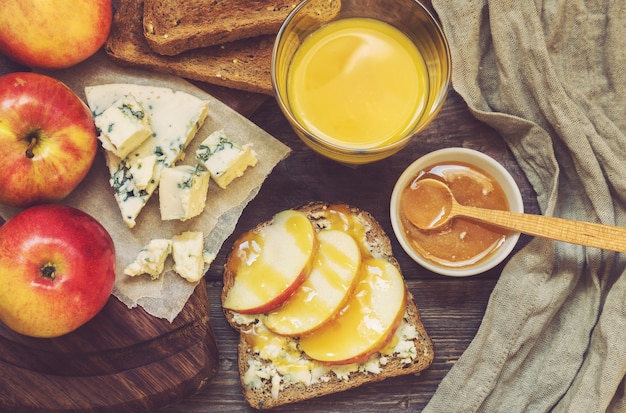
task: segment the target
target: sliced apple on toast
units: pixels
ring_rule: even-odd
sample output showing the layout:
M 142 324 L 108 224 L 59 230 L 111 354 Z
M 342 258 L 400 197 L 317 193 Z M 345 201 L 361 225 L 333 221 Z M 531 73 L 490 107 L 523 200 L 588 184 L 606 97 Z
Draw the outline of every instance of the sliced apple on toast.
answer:
M 257 314 L 271 311 L 285 302 L 305 280 L 309 273 L 314 255 L 317 249 L 317 240 L 313 226 L 305 214 L 294 210 L 286 210 L 277 213 L 269 224 L 262 227 L 257 231 L 244 234 L 234 245 L 226 267 L 235 269 L 235 273 L 224 282 L 232 284 L 223 300 L 223 307 L 243 314 Z
M 310 274 L 290 298 L 283 305 L 267 314 L 263 321 L 267 328 L 275 333 L 287 336 L 299 336 L 313 331 L 320 327 L 333 318 L 348 300 L 356 284 L 358 271 L 361 261 L 361 254 L 357 242 L 346 232 L 338 230 L 323 230 L 317 233 L 318 243 L 318 249 L 314 259 Z
M 257 313 L 253 311 L 246 314 L 224 308 L 225 319 L 239 334 L 237 365 L 245 399 L 255 409 L 266 409 L 354 388 L 364 384 L 402 375 L 418 373 L 429 367 L 434 359 L 433 345 L 421 321 L 418 308 L 402 277 L 399 264 L 392 254 L 391 242 L 380 225 L 371 214 L 356 207 L 344 204 L 330 204 L 322 202 L 312 202 L 293 209 L 306 214 L 317 233 L 318 245 L 308 277 L 294 293 L 275 309 Z M 268 324 L 283 333 L 296 331 L 281 318 L 289 312 L 303 324 L 309 323 L 308 319 L 299 315 L 299 305 L 310 306 L 310 302 L 302 303 L 300 293 L 310 286 L 315 286 L 306 297 L 312 301 L 322 295 L 338 294 L 335 282 L 326 280 L 318 287 L 314 268 L 322 263 L 321 257 L 327 256 L 326 266 L 335 265 L 353 255 L 343 241 L 326 239 L 332 231 L 339 231 L 349 236 L 357 243 L 360 257 L 355 280 L 346 300 L 335 313 L 328 317 L 328 302 L 319 317 L 327 317 L 319 327 L 299 335 L 282 334 L 267 328 Z M 231 259 L 232 255 L 240 254 L 240 247 L 232 249 L 224 269 L 224 285 L 221 298 L 222 304 L 235 282 L 236 266 L 246 258 Z M 259 231 L 271 223 L 265 220 L 253 228 L 243 237 L 255 241 Z
M 406 307 L 406 289 L 403 277 L 397 268 L 386 260 L 378 259 L 369 259 L 362 264 L 361 278 L 347 305 L 343 308 L 338 316 L 314 332 L 300 338 L 300 348 L 312 359 L 329 364 L 339 364 L 358 363 L 363 361 L 386 345 L 393 336 L 403 316 Z

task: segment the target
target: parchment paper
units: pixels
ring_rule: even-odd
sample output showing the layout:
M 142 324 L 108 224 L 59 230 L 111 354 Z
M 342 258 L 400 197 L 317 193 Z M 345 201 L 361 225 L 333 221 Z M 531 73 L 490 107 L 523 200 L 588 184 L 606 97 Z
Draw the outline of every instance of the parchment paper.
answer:
M 122 221 L 120 212 L 109 183 L 109 176 L 102 152 L 100 151 L 87 177 L 62 203 L 76 207 L 90 214 L 105 226 L 115 242 L 117 261 L 116 280 L 113 295 L 130 308 L 139 305 L 152 315 L 172 321 L 182 309 L 197 284 L 188 282 L 173 272 L 171 256 L 167 261 L 164 274 L 158 280 L 151 280 L 149 275 L 130 277 L 123 274 L 124 268 L 135 259 L 137 254 L 152 238 L 170 238 L 185 231 L 202 231 L 205 236 L 205 249 L 215 257 L 225 240 L 232 232 L 244 208 L 256 196 L 264 181 L 277 163 L 289 155 L 290 149 L 220 101 L 186 81 L 177 77 L 118 67 L 103 54 L 99 53 L 85 62 L 66 70 L 44 73 L 62 81 L 71 88 L 86 102 L 84 88 L 88 86 L 115 83 L 127 83 L 167 87 L 174 90 L 187 92 L 209 102 L 209 112 L 204 124 L 185 152 L 186 156 L 179 164 L 194 162 L 195 148 L 213 131 L 223 129 L 229 137 L 240 144 L 251 143 L 259 162 L 223 190 L 211 181 L 205 211 L 199 216 L 187 221 L 161 221 L 157 192 L 153 195 L 138 217 L 136 226 L 130 230 Z M 5 220 L 9 218 L 20 210 L 0 205 L 0 213 Z

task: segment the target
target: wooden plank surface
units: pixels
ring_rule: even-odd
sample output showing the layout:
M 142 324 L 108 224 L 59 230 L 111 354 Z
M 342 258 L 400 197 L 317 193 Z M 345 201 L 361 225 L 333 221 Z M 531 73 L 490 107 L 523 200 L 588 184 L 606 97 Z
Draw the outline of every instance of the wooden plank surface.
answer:
M 485 274 L 463 279 L 449 278 L 428 272 L 417 265 L 403 252 L 393 235 L 389 218 L 389 199 L 394 183 L 405 167 L 420 156 L 436 149 L 454 146 L 463 146 L 479 150 L 497 159 L 511 172 L 521 189 L 527 212 L 538 213 L 534 193 L 498 134 L 471 116 L 461 98 L 452 90 L 438 118 L 405 149 L 389 159 L 355 168 L 339 164 L 316 155 L 295 136 L 272 98 L 225 90 L 208 85 L 201 86 L 250 118 L 255 123 L 292 148 L 292 154 L 275 168 L 257 196 L 245 210 L 233 235 L 225 244 L 206 276 L 206 283 L 199 286 L 181 315 L 172 324 L 150 317 L 140 309 L 129 311 L 113 298 L 101 314 L 83 329 L 65 338 L 50 340 L 26 339 L 0 327 L 0 406 L 6 410 L 11 406 L 27 407 L 33 411 L 124 411 L 123 407 L 132 407 L 136 410 L 151 410 L 164 405 L 159 411 L 171 413 L 253 411 L 243 400 L 236 365 L 236 334 L 225 321 L 220 304 L 222 270 L 228 250 L 238 235 L 281 210 L 315 200 L 350 203 L 370 212 L 379 220 L 392 239 L 393 248 L 422 315 L 424 324 L 434 342 L 436 355 L 433 365 L 419 376 L 405 376 L 301 403 L 296 408 L 303 412 L 344 412 L 419 411 L 428 402 L 438 384 L 465 349 L 478 329 L 490 294 L 503 265 Z M 107 376 L 117 379 L 104 385 L 93 378 Z M 283 406 L 272 410 L 279 412 L 295 411 L 296 406 Z M 3 63 L 0 67 L 3 71 L 17 70 L 14 65 Z M 215 338 L 220 358 L 215 358 L 211 336 Z M 73 384 L 69 391 L 62 385 L 68 382 Z M 517 249 L 529 239 L 523 236 Z M 48 404 L 40 405 L 44 398 L 50 398 Z M 213 376 L 216 364 L 220 368 Z
M 212 382 L 196 394 L 180 402 L 159 410 L 164 413 L 236 412 L 253 412 L 243 399 L 236 369 L 236 353 L 237 335 L 225 321 L 220 304 L 222 270 L 228 250 L 238 235 L 281 210 L 315 200 L 350 203 L 369 211 L 379 220 L 391 238 L 393 249 L 420 310 L 424 324 L 434 343 L 436 356 L 433 365 L 419 376 L 408 376 L 391 379 L 345 392 L 300 403 L 296 406 L 277 407 L 271 412 L 315 412 L 416 412 L 422 409 L 435 391 L 438 384 L 467 347 L 478 329 L 490 295 L 504 264 L 484 274 L 466 278 L 451 278 L 429 272 L 412 261 L 404 252 L 393 235 L 389 215 L 389 198 L 395 182 L 406 166 L 423 154 L 445 147 L 462 146 L 482 151 L 500 161 L 510 172 L 520 187 L 527 212 L 538 213 L 535 194 L 499 135 L 492 129 L 473 118 L 460 96 L 451 90 L 445 105 L 437 119 L 405 149 L 391 158 L 376 163 L 355 168 L 338 164 L 314 154 L 294 134 L 273 99 L 269 99 L 250 117 L 255 123 L 292 148 L 292 154 L 278 166 L 263 186 L 260 193 L 245 210 L 233 235 L 226 243 L 206 276 L 211 314 L 220 352 L 220 371 Z M 517 245 L 516 252 L 530 239 L 523 235 Z

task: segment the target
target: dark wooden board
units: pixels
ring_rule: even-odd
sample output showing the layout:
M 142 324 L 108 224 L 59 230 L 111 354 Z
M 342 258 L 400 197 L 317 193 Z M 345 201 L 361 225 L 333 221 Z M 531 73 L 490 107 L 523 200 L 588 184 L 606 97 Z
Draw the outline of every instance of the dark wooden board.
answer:
M 138 307 L 130 310 L 113 296 L 96 317 L 74 332 L 55 339 L 40 339 L 21 336 L 0 323 L 0 411 L 49 412 L 111 412 L 148 410 L 171 403 L 187 395 L 195 393 L 214 377 L 219 367 L 219 356 L 209 314 L 206 285 L 204 281 L 199 284 L 182 312 L 173 322 L 153 317 Z

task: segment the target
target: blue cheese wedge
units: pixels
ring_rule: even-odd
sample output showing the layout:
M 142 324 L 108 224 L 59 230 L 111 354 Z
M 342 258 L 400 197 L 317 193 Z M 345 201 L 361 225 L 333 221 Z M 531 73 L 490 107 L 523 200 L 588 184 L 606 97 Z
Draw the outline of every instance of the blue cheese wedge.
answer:
M 144 188 L 137 187 L 131 170 L 135 167 L 128 158 L 121 159 L 110 152 L 105 152 L 106 163 L 109 169 L 110 177 L 109 182 L 114 191 L 114 196 L 117 202 L 122 215 L 123 222 L 131 229 L 135 226 L 137 217 L 145 205 L 151 194 L 155 190 L 157 181 L 154 175 L 155 171 L 153 168 L 153 175 Z
M 103 148 L 114 153 L 118 157 L 123 158 L 145 141 L 152 133 L 148 115 L 140 104 L 131 93 L 121 97 L 102 113 L 95 117 L 94 121 L 99 133 L 99 139 L 102 143 Z
M 204 245 L 202 232 L 192 231 L 186 231 L 179 235 L 174 236 L 172 240 L 172 256 L 174 261 L 173 270 L 183 278 L 190 282 L 196 282 L 200 280 L 204 274 L 204 258 L 203 253 Z
M 196 134 L 206 118 L 208 111 L 208 102 L 187 93 L 164 88 L 130 84 L 107 84 L 84 88 L 87 102 L 95 117 L 100 115 L 123 96 L 132 95 L 141 105 L 149 116 L 152 133 L 141 145 L 122 158 L 109 151 L 105 154 L 111 176 L 110 183 L 114 191 L 114 195 L 120 209 L 124 223 L 131 228 L 135 227 L 137 217 L 159 185 L 161 174 L 164 169 L 173 166 L 184 154 L 184 150 Z M 137 163 L 144 162 L 152 155 L 157 157 L 150 180 L 144 178 L 140 181 L 148 183 L 138 185 L 133 173 L 137 168 Z
M 143 274 L 149 274 L 152 279 L 158 279 L 163 271 L 165 262 L 172 250 L 172 241 L 167 239 L 153 239 L 145 247 L 140 250 L 135 260 L 124 269 L 124 274 L 131 276 L 135 276 Z
M 161 174 L 159 192 L 161 220 L 179 220 L 184 221 L 201 214 L 205 207 L 210 178 L 209 173 L 200 166 L 181 165 L 164 169 Z
M 199 146 L 196 152 L 196 157 L 210 173 L 212 178 L 221 188 L 225 188 L 235 179 L 243 175 L 244 171 L 249 167 L 255 166 L 257 162 L 257 157 L 250 144 L 239 145 L 227 137 L 223 130 L 219 130 L 209 135 Z

